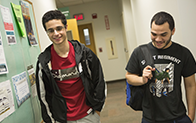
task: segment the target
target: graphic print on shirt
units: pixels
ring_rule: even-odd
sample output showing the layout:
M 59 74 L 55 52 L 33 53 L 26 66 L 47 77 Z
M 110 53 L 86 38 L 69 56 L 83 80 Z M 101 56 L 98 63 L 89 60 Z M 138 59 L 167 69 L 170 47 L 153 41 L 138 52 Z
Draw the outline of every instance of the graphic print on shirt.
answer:
M 51 71 L 53 76 L 55 80 L 60 81 L 67 80 L 68 79 L 75 78 L 79 77 L 79 72 L 76 66 L 73 67 L 65 69 L 57 70 L 53 70 Z
M 155 69 L 154 82 L 150 84 L 150 91 L 153 95 L 154 96 L 160 97 L 163 96 L 168 96 L 169 93 L 173 91 L 174 75 L 174 64 L 172 64 L 172 62 L 168 64 L 155 64 Z

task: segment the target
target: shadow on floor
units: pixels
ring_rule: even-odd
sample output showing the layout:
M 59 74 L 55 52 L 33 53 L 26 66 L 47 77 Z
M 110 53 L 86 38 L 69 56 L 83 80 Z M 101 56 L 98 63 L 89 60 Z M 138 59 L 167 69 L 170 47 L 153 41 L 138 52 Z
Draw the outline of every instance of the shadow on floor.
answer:
M 142 113 L 141 111 L 136 111 L 132 110 L 129 106 L 126 105 L 126 91 L 125 93 L 126 84 L 125 80 L 120 80 L 112 82 L 107 82 L 107 96 L 105 105 L 101 113 L 100 120 L 101 118 L 101 123 L 141 123 Z

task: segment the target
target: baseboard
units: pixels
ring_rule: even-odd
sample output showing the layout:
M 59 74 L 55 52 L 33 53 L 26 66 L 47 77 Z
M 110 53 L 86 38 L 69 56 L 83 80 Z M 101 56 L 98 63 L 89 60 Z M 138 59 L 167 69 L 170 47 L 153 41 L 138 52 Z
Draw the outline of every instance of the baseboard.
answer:
M 119 79 L 106 81 L 106 83 L 111 82 L 115 82 L 122 81 L 126 81 L 126 78 L 121 78 L 123 79 Z

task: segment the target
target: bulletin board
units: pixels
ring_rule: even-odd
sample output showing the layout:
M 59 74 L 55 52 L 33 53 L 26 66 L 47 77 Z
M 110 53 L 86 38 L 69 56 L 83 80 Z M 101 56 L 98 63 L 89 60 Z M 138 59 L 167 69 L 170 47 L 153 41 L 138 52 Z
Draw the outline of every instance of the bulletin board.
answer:
M 6 70 L 6 69 L 0 69 L 1 74 L 0 75 L 0 117 L 1 123 L 41 123 L 42 120 L 41 117 L 40 105 L 36 94 L 32 87 L 33 84 L 35 84 L 33 80 L 35 76 L 35 71 L 37 58 L 41 51 L 40 51 L 38 35 L 36 25 L 32 2 L 31 4 L 29 1 L 29 14 L 31 22 L 31 27 L 35 35 L 31 35 L 29 36 L 38 43 L 34 45 L 30 44 L 28 35 L 28 33 L 26 37 L 22 37 L 21 30 L 19 26 L 12 7 L 11 3 L 16 5 L 20 5 L 20 0 L 0 0 L 0 5 L 9 9 L 13 25 L 14 38 L 12 39 L 16 41 L 13 45 L 8 43 L 8 34 L 5 28 L 5 22 L 2 13 L 0 13 L 0 31 L 1 37 L 2 43 L 1 41 L 3 47 L 0 51 L 0 56 L 3 48 L 6 63 L 7 67 L 7 72 L 3 73 L 2 74 L 1 70 Z M 19 87 L 20 84 L 27 82 L 23 86 Z M 23 88 L 24 92 L 20 91 L 19 93 L 19 89 Z M 6 113 L 12 109 L 12 111 L 10 114 Z M 6 96 L 12 93 L 12 97 Z M 13 103 L 12 108 L 8 106 Z M 18 84 L 16 80 L 21 80 Z M 10 102 L 11 98 L 13 99 L 13 102 Z M 10 87 L 10 90 L 6 88 Z M 28 90 L 29 92 L 25 94 Z M 4 87 L 5 89 L 1 89 Z M 8 33 L 11 34 L 13 33 Z

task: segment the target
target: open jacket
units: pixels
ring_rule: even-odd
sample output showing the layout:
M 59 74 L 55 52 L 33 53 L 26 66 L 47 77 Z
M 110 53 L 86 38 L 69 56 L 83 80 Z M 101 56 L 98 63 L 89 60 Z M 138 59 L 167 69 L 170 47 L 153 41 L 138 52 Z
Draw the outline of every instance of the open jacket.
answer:
M 36 83 L 38 95 L 40 102 L 43 120 L 47 123 L 52 123 L 56 121 L 63 123 L 67 123 L 67 109 L 66 102 L 65 98 L 61 95 L 61 93 L 53 77 L 51 71 L 51 61 L 50 63 L 51 55 L 51 46 L 53 45 L 51 45 L 45 49 L 45 51 L 40 54 L 38 58 L 36 70 Z M 86 104 L 91 107 L 93 108 L 93 110 L 101 111 L 104 104 L 106 95 L 105 94 L 105 88 L 106 88 L 103 74 L 101 65 L 99 60 L 97 57 L 91 50 L 80 43 L 77 41 L 73 40 L 69 42 L 71 42 L 74 48 L 75 52 L 75 56 L 76 64 L 80 74 L 84 87 L 84 88 L 86 95 Z

